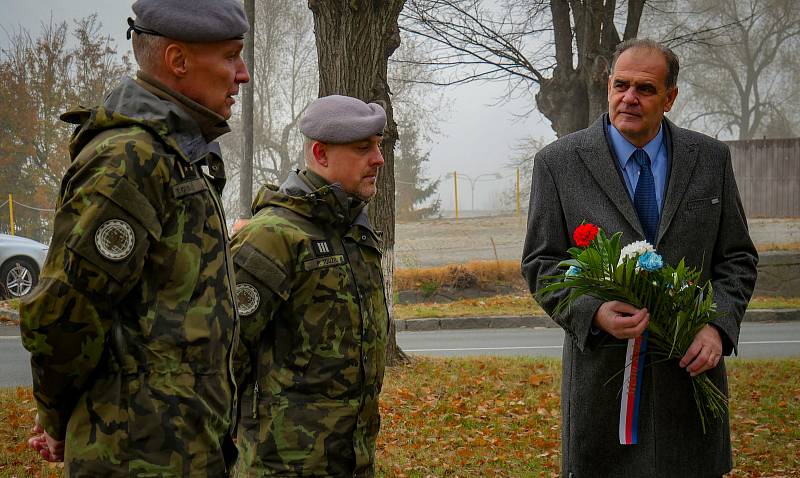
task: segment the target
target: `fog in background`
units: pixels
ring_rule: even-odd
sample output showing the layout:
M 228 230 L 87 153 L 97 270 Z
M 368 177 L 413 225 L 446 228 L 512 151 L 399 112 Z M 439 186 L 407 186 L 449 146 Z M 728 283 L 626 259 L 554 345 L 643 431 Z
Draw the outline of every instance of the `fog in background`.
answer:
M 429 158 L 423 165 L 423 178 L 439 180 L 438 191 L 426 201 L 439 201 L 444 216 L 453 210 L 453 172 L 459 173 L 459 210 L 467 216 L 473 207 L 478 210 L 512 209 L 515 172 L 513 162 L 532 158 L 531 154 L 556 138 L 548 120 L 536 110 L 532 91 L 540 91 L 536 82 L 555 77 L 557 62 L 551 52 L 553 20 L 544 0 L 482 0 L 485 9 L 476 18 L 489 22 L 470 31 L 501 31 L 500 36 L 492 33 L 488 41 L 501 40 L 500 44 L 478 45 L 478 51 L 501 51 L 500 71 L 508 65 L 503 54 L 523 51 L 509 63 L 523 69 L 522 80 L 509 76 L 518 96 L 510 100 L 504 98 L 510 84 L 503 81 L 469 83 L 445 88 L 393 80 L 446 81 L 431 72 L 430 62 L 459 63 L 456 76 L 470 76 L 476 72 L 463 69 L 463 63 L 474 63 L 474 58 L 455 55 L 451 51 L 420 46 L 422 35 L 413 35 L 392 58 L 406 61 L 391 63 L 389 75 L 395 94 L 394 101 L 397 122 L 418 127 L 405 138 L 418 138 L 416 158 Z M 678 100 L 668 116 L 676 123 L 723 140 L 797 137 L 800 130 L 800 7 L 796 0 L 648 0 L 638 28 L 639 35 L 666 40 L 681 58 Z M 298 113 L 315 93 L 314 51 L 306 47 L 303 62 L 287 61 L 294 45 L 313 45 L 312 16 L 304 0 L 272 0 L 258 3 L 257 12 L 257 23 L 270 26 L 258 29 L 257 64 L 260 78 L 257 98 L 269 105 L 270 121 L 260 121 L 261 133 L 255 140 L 261 156 L 256 158 L 262 179 L 277 177 L 289 170 L 286 158 L 299 153 L 299 133 L 291 131 L 291 143 L 280 145 L 280 167 L 265 168 L 263 161 L 275 160 L 277 152 L 272 144 L 283 126 L 292 124 L 286 117 Z M 67 22 L 96 14 L 103 34 L 113 37 L 120 56 L 130 51 L 125 35 L 132 0 L 114 1 L 88 0 L 0 0 L 0 49 L 9 46 L 9 37 L 25 28 L 35 40 L 40 36 L 43 24 Z M 572 81 L 559 76 L 545 96 L 541 107 L 558 120 L 563 134 L 585 125 L 583 119 L 565 128 L 565 117 L 582 104 Z M 236 195 L 241 136 L 237 120 L 233 120 L 234 133 L 222 138 L 232 175 L 227 196 Z M 284 78 L 294 78 L 307 71 L 303 98 L 286 99 Z M 604 110 L 605 82 L 591 82 L 591 116 Z M 472 1 L 431 2 L 407 0 L 406 13 L 411 11 L 410 5 L 472 5 Z M 626 2 L 620 2 L 615 20 L 618 32 L 622 32 Z M 523 168 L 523 191 L 532 166 L 528 160 Z M 461 21 L 444 15 L 441 24 L 451 27 Z M 527 65 L 532 65 L 540 79 L 531 80 Z M 542 8 L 538 15 L 523 9 L 532 5 Z M 473 200 L 471 179 L 479 178 Z M 512 33 L 496 26 L 512 24 Z M 302 65 L 298 71 L 286 70 L 292 65 Z M 519 46 L 510 51 L 504 42 Z M 561 96 L 548 96 L 557 89 Z
M 500 194 L 514 187 L 515 171 L 509 165 L 516 146 L 530 136 L 541 137 L 548 143 L 556 138 L 547 120 L 536 112 L 524 118 L 518 117 L 530 111 L 533 100 L 532 95 L 505 102 L 497 102 L 506 93 L 503 83 L 475 83 L 444 88 L 445 112 L 440 123 L 440 132 L 425 146 L 432 151 L 426 169 L 428 178 L 442 178 L 439 189 L 442 211 L 453 210 L 453 180 L 444 176 L 453 171 L 475 178 L 485 174 L 499 174 L 503 179 L 481 178 L 475 185 L 475 208 L 481 210 L 500 208 Z M 0 18 L 0 49 L 8 46 L 8 36 L 21 27 L 27 29 L 34 38 L 40 33 L 42 23 L 71 21 L 95 13 L 102 24 L 102 32 L 114 38 L 119 55 L 130 51 L 130 43 L 125 37 L 127 16 L 132 16 L 131 1 L 87 0 L 0 0 L 0 8 L 4 14 Z M 459 182 L 459 205 L 463 214 L 468 214 L 472 201 L 469 181 L 462 177 Z

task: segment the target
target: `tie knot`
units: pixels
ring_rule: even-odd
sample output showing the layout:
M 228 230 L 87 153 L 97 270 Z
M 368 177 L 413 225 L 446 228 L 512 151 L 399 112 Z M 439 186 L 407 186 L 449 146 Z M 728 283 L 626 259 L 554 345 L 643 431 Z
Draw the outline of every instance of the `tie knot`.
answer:
M 645 150 L 641 149 L 637 149 L 632 153 L 632 157 L 641 168 L 650 167 L 650 160 L 649 156 Z

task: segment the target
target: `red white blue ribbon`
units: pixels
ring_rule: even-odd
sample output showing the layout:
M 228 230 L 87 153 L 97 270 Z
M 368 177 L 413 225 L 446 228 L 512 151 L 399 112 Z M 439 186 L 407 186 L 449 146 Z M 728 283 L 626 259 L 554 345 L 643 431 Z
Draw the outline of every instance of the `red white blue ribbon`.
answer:
M 643 335 L 634 339 L 629 339 L 627 345 L 626 360 L 623 380 L 620 410 L 619 431 L 619 441 L 621 445 L 634 445 L 638 443 L 638 424 L 639 408 L 641 393 L 645 354 L 647 345 L 647 330 Z

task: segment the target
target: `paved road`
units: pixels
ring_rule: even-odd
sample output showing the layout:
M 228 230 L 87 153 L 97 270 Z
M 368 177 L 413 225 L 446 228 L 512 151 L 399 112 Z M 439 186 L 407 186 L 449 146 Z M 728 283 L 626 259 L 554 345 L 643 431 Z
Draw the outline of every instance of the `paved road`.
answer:
M 6 336 L 0 335 L 0 388 L 12 387 L 19 385 L 31 385 L 31 376 L 29 358 L 29 354 L 23 347 L 19 338 L 14 336 Z
M 408 353 L 418 355 L 451 356 L 498 355 L 525 356 L 543 356 L 560 357 L 562 352 L 563 332 L 560 328 L 522 328 L 516 329 L 456 330 L 425 332 L 402 332 L 397 335 L 398 344 Z M 785 323 L 746 323 L 742 326 L 739 344 L 739 358 L 755 358 L 800 357 L 800 322 L 789 322 Z
M 461 356 L 493 355 L 540 356 L 560 357 L 564 331 L 557 328 L 522 328 L 518 329 L 455 330 L 430 332 L 400 332 L 397 338 L 400 345 L 406 352 L 416 355 Z M 770 324 L 756 323 L 743 324 L 739 346 L 740 358 L 800 357 L 800 322 Z M 0 387 L 11 387 L 31 384 L 28 355 L 22 346 L 18 336 L 0 336 Z

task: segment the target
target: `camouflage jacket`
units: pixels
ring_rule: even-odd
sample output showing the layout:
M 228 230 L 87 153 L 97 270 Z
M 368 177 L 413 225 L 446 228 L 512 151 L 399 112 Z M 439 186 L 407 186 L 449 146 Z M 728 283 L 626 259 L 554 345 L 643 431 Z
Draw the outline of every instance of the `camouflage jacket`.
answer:
M 380 425 L 378 398 L 384 375 L 388 314 L 384 292 L 379 239 L 367 220 L 365 207 L 349 209 L 349 200 L 339 187 L 327 185 L 313 190 L 306 173 L 292 173 L 279 190 L 271 185 L 261 190 L 254 204 L 254 219 L 233 238 L 232 249 L 237 275 L 237 296 L 242 326 L 240 346 L 236 354 L 236 374 L 241 395 L 238 441 L 240 452 L 236 476 L 325 477 L 373 477 L 375 443 Z
M 79 124 L 69 145 L 72 162 L 62 182 L 50 250 L 42 272 L 40 287 L 20 306 L 23 344 L 31 353 L 34 391 L 42 426 L 54 437 L 66 440 L 66 470 L 68 476 L 225 476 L 228 472 L 222 453 L 230 439 L 235 391 L 232 368 L 238 324 L 232 286 L 234 279 L 219 192 L 224 181 L 224 169 L 213 144 L 208 143 L 195 116 L 174 102 L 152 94 L 153 86 L 130 78 L 111 93 L 101 108 L 68 112 L 61 119 Z M 207 165 L 212 177 L 202 171 L 201 164 Z

